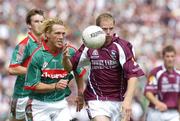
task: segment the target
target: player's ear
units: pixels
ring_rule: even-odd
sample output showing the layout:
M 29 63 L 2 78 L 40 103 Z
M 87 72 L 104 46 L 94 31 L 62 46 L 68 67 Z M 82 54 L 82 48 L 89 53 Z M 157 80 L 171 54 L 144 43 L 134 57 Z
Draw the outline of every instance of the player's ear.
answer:
M 46 38 L 48 39 L 50 35 L 49 36 L 49 32 L 46 32 L 45 35 Z
M 33 27 L 29 24 L 27 24 L 28 29 L 31 30 L 32 28 Z

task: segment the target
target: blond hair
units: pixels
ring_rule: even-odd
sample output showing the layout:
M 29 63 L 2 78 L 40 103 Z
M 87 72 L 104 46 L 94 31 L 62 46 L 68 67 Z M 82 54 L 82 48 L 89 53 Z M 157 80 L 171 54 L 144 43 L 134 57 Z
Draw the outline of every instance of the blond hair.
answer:
M 48 31 L 48 33 L 52 32 L 52 26 L 56 24 L 58 24 L 64 26 L 66 25 L 64 23 L 61 19 L 57 18 L 47 18 L 49 19 L 44 20 L 41 27 L 40 28 L 41 33 L 47 33 Z
M 96 20 L 96 25 L 99 26 L 100 26 L 101 21 L 106 20 L 112 20 L 115 25 L 115 20 L 111 14 L 109 13 L 103 13 L 99 15 Z

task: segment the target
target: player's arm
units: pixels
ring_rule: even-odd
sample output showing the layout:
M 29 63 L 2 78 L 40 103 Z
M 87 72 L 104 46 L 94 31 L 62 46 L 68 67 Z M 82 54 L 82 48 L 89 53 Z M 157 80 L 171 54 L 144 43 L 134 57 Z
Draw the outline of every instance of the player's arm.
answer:
M 27 68 L 19 65 L 20 66 L 13 67 L 9 67 L 8 69 L 8 73 L 12 75 L 22 75 L 26 74 L 27 70 Z
M 124 112 L 125 116 L 125 120 L 130 120 L 131 112 L 131 106 L 134 95 L 135 90 L 136 88 L 137 82 L 137 78 L 135 77 L 133 77 L 129 79 L 128 82 L 127 91 L 126 91 L 124 100 L 122 106 L 122 111 Z
M 119 55 L 122 55 L 120 56 L 119 57 L 119 61 L 120 63 L 123 68 L 125 79 L 129 79 L 127 81 L 127 89 L 126 91 L 124 100 L 122 104 L 122 110 L 124 114 L 124 118 L 122 119 L 126 120 L 130 120 L 131 113 L 132 111 L 131 107 L 133 98 L 134 98 L 134 94 L 136 87 L 138 79 L 137 77 L 143 76 L 144 74 L 144 73 L 137 63 L 135 62 L 134 55 L 132 48 L 132 46 L 129 42 L 125 47 L 121 46 L 122 45 L 118 46 L 119 51 Z
M 79 68 L 89 65 L 90 62 L 88 57 L 87 54 L 88 48 L 84 46 L 86 45 L 81 45 L 81 46 L 76 52 L 73 48 L 73 51 L 72 48 L 68 49 L 70 48 L 66 48 L 64 49 L 63 60 L 63 65 L 66 71 L 67 69 L 67 71 L 76 70 L 78 68 Z M 69 59 L 68 57 L 69 55 Z
M 66 88 L 68 84 L 68 81 L 66 80 L 62 80 L 56 83 L 48 84 L 40 82 L 37 84 L 31 86 L 27 86 L 23 87 L 27 90 L 30 90 L 35 91 L 39 93 L 45 93 L 53 91 L 59 90 L 63 89 L 62 90 Z
M 148 100 L 153 104 L 154 104 L 155 108 L 159 110 L 159 111 L 163 111 L 167 110 L 167 108 L 166 104 L 165 104 L 158 99 L 155 95 L 158 95 L 156 94 L 160 93 L 158 89 L 158 82 L 155 75 L 156 75 L 156 71 L 154 70 L 152 70 L 149 75 L 147 82 L 147 84 L 145 88 L 145 95 Z
M 33 90 L 39 93 L 45 93 L 53 91 L 59 90 L 63 89 L 62 90 L 66 88 L 68 84 L 68 81 L 66 80 L 62 80 L 62 78 L 59 82 L 50 84 L 47 84 L 40 82 L 32 87 L 35 88 Z
M 84 86 L 83 76 L 79 76 L 75 71 L 74 73 L 75 77 L 78 91 L 78 94 L 81 94 L 79 95 L 83 94 Z
M 83 108 L 84 104 L 84 98 L 83 94 L 84 90 L 84 80 L 83 79 L 85 78 L 83 78 L 86 73 L 86 69 L 84 68 L 78 68 L 78 70 L 77 68 L 75 72 L 74 70 L 74 74 L 76 81 L 78 94 L 76 100 L 77 105 L 76 110 L 77 112 L 81 110 Z
M 84 85 L 83 76 L 79 76 L 75 71 L 74 73 L 76 81 L 78 94 L 76 100 L 77 105 L 76 109 L 77 113 L 79 111 L 83 108 L 84 104 L 84 95 L 83 97 Z
M 153 104 L 156 105 L 161 102 L 156 98 L 152 92 L 148 91 L 146 91 L 145 94 L 146 98 Z
M 130 102 L 131 103 L 133 99 L 135 90 L 136 88 L 137 82 L 137 78 L 135 77 L 133 77 L 129 79 L 128 82 L 127 90 L 125 96 L 124 101 L 126 102 Z
M 26 65 L 25 67 L 25 63 L 22 63 L 26 60 L 27 62 L 28 58 L 28 55 L 26 43 L 28 42 L 24 40 L 16 46 L 13 52 L 10 64 L 8 69 L 8 73 L 12 75 L 22 75 L 26 74 L 27 70 Z M 27 61 L 26 59 L 27 57 Z
M 180 115 L 180 95 L 179 93 L 178 104 L 178 109 Z
M 154 107 L 160 111 L 166 111 L 167 109 L 167 105 L 164 103 L 160 101 L 156 98 L 152 92 L 148 92 L 148 90 L 145 94 L 146 98 L 153 104 L 156 106 Z
M 146 91 L 145 94 L 146 98 L 153 104 L 156 105 L 159 101 L 154 95 L 152 92 L 148 91 Z

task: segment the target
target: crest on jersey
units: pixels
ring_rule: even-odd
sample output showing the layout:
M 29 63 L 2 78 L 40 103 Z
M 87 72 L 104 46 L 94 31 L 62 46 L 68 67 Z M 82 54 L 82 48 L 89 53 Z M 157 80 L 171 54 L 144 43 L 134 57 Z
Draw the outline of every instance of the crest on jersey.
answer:
M 168 83 L 168 78 L 166 77 L 162 77 L 162 84 L 168 84 L 169 82 Z
M 44 62 L 43 64 L 43 68 L 41 69 L 45 69 L 47 67 L 48 63 L 49 62 Z
M 111 56 L 114 61 L 116 58 L 116 53 L 118 53 L 114 50 L 111 50 Z
M 99 54 L 97 50 L 95 50 L 97 49 L 93 50 L 91 58 L 95 59 L 93 58 L 99 58 Z

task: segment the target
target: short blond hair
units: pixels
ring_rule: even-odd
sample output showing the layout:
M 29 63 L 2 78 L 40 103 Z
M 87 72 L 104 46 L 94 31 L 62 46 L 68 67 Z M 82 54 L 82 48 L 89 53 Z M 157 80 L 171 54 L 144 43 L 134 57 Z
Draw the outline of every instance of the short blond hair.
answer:
M 107 20 L 112 20 L 115 25 L 115 20 L 111 14 L 109 13 L 103 13 L 99 15 L 96 20 L 96 25 L 99 26 L 100 26 L 101 21 L 105 20 L 109 19 Z
M 56 24 L 58 24 L 64 26 L 66 25 L 64 23 L 61 19 L 57 18 L 47 18 L 49 19 L 45 19 L 42 24 L 41 29 L 41 33 L 47 33 L 48 31 L 48 33 L 52 32 L 52 26 Z

